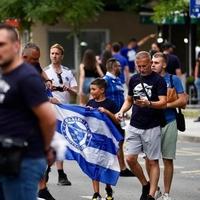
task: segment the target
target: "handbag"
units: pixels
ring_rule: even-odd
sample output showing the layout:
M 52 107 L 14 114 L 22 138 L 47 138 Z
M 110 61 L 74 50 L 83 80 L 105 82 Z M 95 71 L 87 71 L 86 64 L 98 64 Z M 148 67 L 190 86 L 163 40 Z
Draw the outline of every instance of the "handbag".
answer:
M 184 132 L 186 128 L 185 122 L 185 118 L 183 112 L 182 114 L 181 108 L 178 108 L 178 111 L 176 111 L 176 115 L 177 129 L 182 132 Z
M 178 112 L 176 109 L 176 115 L 177 129 L 182 132 L 184 132 L 186 128 L 185 122 L 185 118 L 183 112 L 182 114 L 181 108 L 178 108 Z M 171 88 L 168 89 L 174 89 L 176 94 L 176 98 L 174 100 L 172 96 L 171 98 L 171 101 L 168 102 L 170 102 L 175 101 L 177 98 L 177 94 L 175 89 L 174 86 L 172 76 L 174 75 L 170 75 L 170 80 Z M 186 98 L 187 98 L 187 94 L 185 93 Z
M 157 114 L 160 124 L 160 125 L 162 128 L 166 126 L 165 125 L 167 124 L 165 117 L 164 110 L 162 109 L 157 109 Z M 147 92 L 146 93 L 146 89 L 145 89 L 143 81 L 141 75 L 140 77 L 140 81 L 144 92 L 148 100 L 150 101 L 150 98 Z
M 5 137 L 0 137 L 0 174 L 2 175 L 11 176 L 15 176 L 19 174 L 22 160 L 24 152 L 26 149 L 28 145 L 28 143 L 22 139 L 17 138 Z

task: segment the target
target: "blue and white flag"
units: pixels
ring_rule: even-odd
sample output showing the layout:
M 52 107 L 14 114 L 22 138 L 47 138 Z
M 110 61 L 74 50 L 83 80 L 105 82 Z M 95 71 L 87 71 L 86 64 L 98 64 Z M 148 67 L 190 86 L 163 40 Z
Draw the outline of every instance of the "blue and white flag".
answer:
M 101 113 L 97 110 L 95 110 L 79 106 L 71 105 L 66 105 L 61 104 L 55 105 L 57 116 L 57 132 L 62 135 L 67 142 L 67 149 L 66 158 L 70 158 L 76 160 L 83 172 L 87 174 L 91 179 L 100 181 L 107 184 L 116 185 L 119 176 L 120 170 L 117 156 L 117 152 L 119 147 L 119 143 L 123 138 L 122 136 L 110 119 L 103 113 Z

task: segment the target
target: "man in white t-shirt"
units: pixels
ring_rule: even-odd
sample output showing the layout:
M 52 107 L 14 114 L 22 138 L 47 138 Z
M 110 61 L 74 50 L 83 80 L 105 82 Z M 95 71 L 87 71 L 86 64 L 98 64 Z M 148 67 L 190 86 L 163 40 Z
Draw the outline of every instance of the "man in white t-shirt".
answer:
M 76 95 L 77 93 L 77 84 L 76 80 L 70 69 L 66 67 L 62 65 L 61 65 L 64 55 L 64 49 L 61 45 L 57 44 L 54 44 L 50 49 L 50 55 L 51 63 L 49 66 L 45 67 L 44 71 L 45 71 L 50 80 L 52 80 L 52 92 L 53 96 L 51 100 L 52 103 L 63 103 L 65 104 L 70 102 L 70 96 L 72 95 Z M 58 178 L 58 185 L 71 185 L 71 183 L 68 179 L 66 174 L 64 173 L 63 166 L 63 161 L 57 161 L 56 164 L 58 172 L 59 177 Z

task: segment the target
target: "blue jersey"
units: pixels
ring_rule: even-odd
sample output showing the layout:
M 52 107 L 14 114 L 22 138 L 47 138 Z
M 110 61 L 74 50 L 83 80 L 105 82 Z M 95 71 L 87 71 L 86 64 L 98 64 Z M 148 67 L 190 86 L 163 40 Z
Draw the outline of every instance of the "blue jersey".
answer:
M 173 84 L 177 94 L 185 93 L 184 92 L 184 90 L 180 79 L 175 75 L 173 75 L 172 78 Z M 176 119 L 176 110 L 172 108 L 169 108 L 165 109 L 165 116 L 167 123 L 168 123 Z M 172 86 L 170 82 L 170 75 L 172 74 L 166 73 L 166 75 L 164 77 L 165 80 L 167 85 L 167 88 L 171 88 Z
M 124 72 L 125 67 L 128 66 L 128 63 L 126 58 L 120 54 L 116 54 L 112 56 L 114 57 L 112 58 L 115 58 L 120 64 L 121 68 L 119 77 L 123 85 L 125 83 L 125 79 Z
M 106 97 L 112 100 L 116 103 L 118 110 L 119 111 L 124 102 L 124 91 L 123 86 L 121 82 L 120 78 L 112 76 L 109 75 L 109 73 L 105 73 L 107 74 L 104 76 L 104 80 L 105 79 L 107 84 L 106 93 Z

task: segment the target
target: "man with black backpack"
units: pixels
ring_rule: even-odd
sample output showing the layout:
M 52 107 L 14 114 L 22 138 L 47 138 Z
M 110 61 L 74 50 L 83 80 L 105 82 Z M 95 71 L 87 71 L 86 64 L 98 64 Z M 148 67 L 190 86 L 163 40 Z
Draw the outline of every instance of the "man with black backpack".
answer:
M 166 55 L 162 53 L 157 53 L 153 55 L 152 60 L 152 70 L 162 76 L 165 80 L 166 81 L 168 90 L 167 95 L 167 107 L 164 111 L 166 121 L 166 125 L 162 128 L 161 135 L 161 147 L 162 155 L 164 166 L 164 192 L 162 196 L 162 200 L 171 200 L 171 197 L 169 195 L 170 190 L 173 176 L 173 159 L 175 159 L 176 149 L 176 145 L 178 132 L 177 125 L 177 113 L 176 108 L 181 108 L 186 106 L 187 102 L 187 96 L 184 92 L 184 90 L 180 79 L 175 75 L 170 74 L 166 72 L 167 60 Z M 180 124 L 182 125 L 185 123 L 183 122 Z M 180 126 L 179 129 L 181 128 Z

